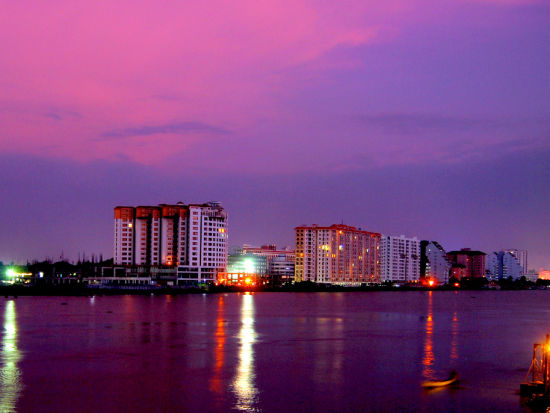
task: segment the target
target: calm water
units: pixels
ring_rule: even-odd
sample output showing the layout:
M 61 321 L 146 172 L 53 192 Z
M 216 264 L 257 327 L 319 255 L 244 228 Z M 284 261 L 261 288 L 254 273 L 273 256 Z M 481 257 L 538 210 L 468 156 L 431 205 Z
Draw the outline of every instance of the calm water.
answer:
M 516 391 L 529 366 L 533 342 L 541 341 L 550 328 L 550 291 L 502 292 L 467 292 L 295 293 L 272 293 L 146 297 L 134 296 L 108 297 L 24 297 L 0 300 L 0 319 L 3 326 L 0 349 L 0 411 L 42 412 L 47 411 L 102 412 L 182 411 L 199 412 L 212 411 L 311 412 L 414 411 L 429 412 L 522 411 Z M 457 368 L 462 380 L 461 388 L 426 392 L 421 389 L 422 380 L 446 377 L 452 368 Z

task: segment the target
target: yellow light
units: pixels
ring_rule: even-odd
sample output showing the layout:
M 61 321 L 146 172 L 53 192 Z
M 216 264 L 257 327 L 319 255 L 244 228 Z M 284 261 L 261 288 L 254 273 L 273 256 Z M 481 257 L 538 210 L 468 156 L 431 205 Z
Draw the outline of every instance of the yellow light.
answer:
M 226 232 L 225 228 L 220 228 L 217 230 L 221 233 L 225 233 Z
M 253 281 L 249 278 L 246 278 L 245 281 L 246 284 L 251 284 L 252 282 Z
M 433 286 L 434 285 L 434 281 L 433 280 L 429 280 L 428 284 L 429 282 L 429 286 Z
M 133 226 L 132 222 L 131 224 L 130 222 L 128 225 L 129 228 L 132 228 Z

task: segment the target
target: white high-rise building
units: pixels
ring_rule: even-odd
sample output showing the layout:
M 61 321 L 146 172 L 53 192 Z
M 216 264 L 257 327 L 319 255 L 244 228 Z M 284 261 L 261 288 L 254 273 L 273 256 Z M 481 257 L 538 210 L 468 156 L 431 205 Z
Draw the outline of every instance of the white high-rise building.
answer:
M 436 241 L 425 241 L 421 241 L 420 246 L 421 251 L 420 260 L 420 273 L 421 277 L 425 277 L 427 279 L 434 279 L 443 284 L 448 284 L 451 265 L 446 256 L 446 253 L 442 246 Z
M 506 278 L 510 277 L 515 280 L 520 278 L 523 274 L 523 269 L 517 256 L 512 253 L 513 252 L 508 251 L 504 251 L 502 255 L 502 278 Z
M 227 265 L 227 214 L 219 203 L 212 202 L 204 204 L 195 204 L 185 205 L 181 203 L 170 205 L 127 207 L 115 207 L 114 242 L 114 264 L 129 266 L 152 266 L 177 267 L 178 284 L 192 284 L 215 281 L 218 272 L 224 272 Z
M 523 272 L 523 268 L 518 257 L 514 252 L 515 250 L 503 250 L 505 251 L 494 252 L 487 255 L 486 264 L 486 273 L 488 278 L 492 280 L 497 280 L 506 279 L 510 277 L 515 280 L 521 278 L 521 276 L 527 274 Z
M 528 273 L 528 252 L 527 250 L 515 249 L 506 249 L 503 251 L 511 253 L 513 255 L 517 258 L 519 263 L 522 268 L 522 275 L 527 275 Z
M 412 238 L 406 238 L 403 234 L 399 237 L 396 236 L 382 235 L 380 243 L 380 253 L 381 275 L 382 281 L 401 282 L 412 282 L 419 281 L 420 277 L 420 242 L 416 237 Z
M 499 279 L 500 269 L 501 265 L 500 264 L 500 258 L 499 253 L 495 252 L 487 254 L 485 263 L 486 273 L 486 278 L 491 281 L 495 281 Z

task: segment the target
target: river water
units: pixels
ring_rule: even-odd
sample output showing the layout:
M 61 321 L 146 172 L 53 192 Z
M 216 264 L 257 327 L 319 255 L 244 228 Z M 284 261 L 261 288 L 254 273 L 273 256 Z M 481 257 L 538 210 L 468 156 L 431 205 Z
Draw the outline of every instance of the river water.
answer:
M 533 342 L 540 342 L 550 330 L 550 291 L 488 291 L 420 292 L 270 293 L 161 296 L 24 297 L 0 300 L 0 411 L 43 412 L 210 412 L 394 412 L 398 411 L 447 412 L 523 411 L 516 392 L 529 367 Z M 421 389 L 421 381 L 446 377 L 453 368 L 460 373 L 461 387 L 427 391 Z

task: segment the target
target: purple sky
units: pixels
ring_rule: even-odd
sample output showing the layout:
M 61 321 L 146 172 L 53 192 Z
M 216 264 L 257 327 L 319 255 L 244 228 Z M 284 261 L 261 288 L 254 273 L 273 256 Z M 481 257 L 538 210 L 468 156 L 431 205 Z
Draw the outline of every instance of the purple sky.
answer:
M 531 268 L 550 267 L 550 4 L 545 0 L 474 0 L 302 1 L 296 0 L 209 2 L 71 0 L 4 2 L 0 19 L 0 180 L 1 202 L 0 261 L 65 256 L 75 258 L 78 252 L 112 254 L 112 206 L 220 200 L 229 211 L 231 243 L 292 245 L 295 225 L 316 223 L 326 225 L 342 221 L 369 230 L 438 240 L 448 250 L 467 246 L 488 251 L 504 248 L 528 248 Z

